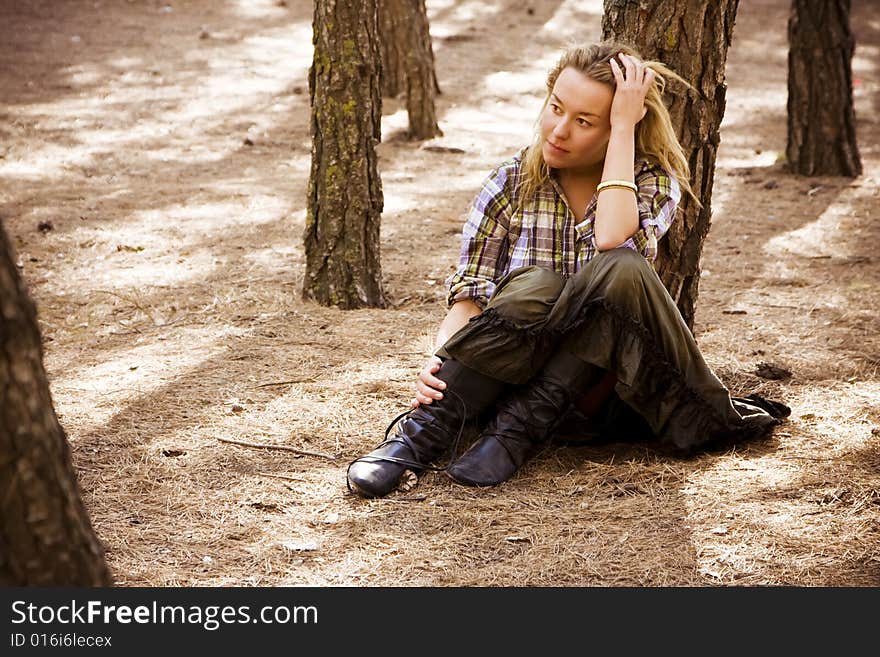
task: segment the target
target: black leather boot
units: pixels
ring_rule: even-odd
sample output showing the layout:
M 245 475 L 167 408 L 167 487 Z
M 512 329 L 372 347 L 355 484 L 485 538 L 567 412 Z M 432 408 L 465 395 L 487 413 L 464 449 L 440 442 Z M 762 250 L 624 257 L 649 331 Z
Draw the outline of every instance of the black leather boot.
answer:
M 531 454 L 534 448 L 544 442 L 574 401 L 603 378 L 605 370 L 584 362 L 566 352 L 556 352 L 544 369 L 526 384 L 515 390 L 499 404 L 497 412 L 474 445 L 446 469 L 448 475 L 458 483 L 473 486 L 492 486 L 509 479 Z
M 431 464 L 457 443 L 463 433 L 466 423 L 484 411 L 501 393 L 505 383 L 481 374 L 452 359 L 447 359 L 435 375 L 447 384 L 442 399 L 418 407 L 395 418 L 386 430 L 385 439 L 376 449 L 352 462 L 347 470 L 347 483 L 349 490 L 363 497 L 381 497 L 394 490 L 405 470 L 411 469 L 417 473 L 429 468 Z M 395 432 L 388 437 L 393 427 Z

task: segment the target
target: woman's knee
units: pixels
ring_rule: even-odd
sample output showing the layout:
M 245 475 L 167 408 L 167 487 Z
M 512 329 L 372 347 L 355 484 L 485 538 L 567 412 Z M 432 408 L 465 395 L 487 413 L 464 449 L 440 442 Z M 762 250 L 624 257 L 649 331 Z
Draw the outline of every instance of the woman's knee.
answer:
M 628 296 L 643 290 L 646 278 L 655 276 L 652 268 L 643 255 L 632 249 L 621 247 L 598 254 L 595 258 L 597 266 L 601 268 L 603 274 L 607 281 L 605 288 L 605 297 L 613 297 Z
M 529 266 L 512 271 L 500 282 L 486 308 L 494 308 L 497 313 L 514 320 L 522 322 L 534 322 L 545 318 L 555 303 L 566 282 L 560 274 L 548 269 L 534 266 Z
M 598 253 L 595 257 L 608 263 L 608 266 L 619 268 L 634 269 L 640 269 L 646 266 L 650 269 L 650 265 L 642 254 L 635 250 L 627 247 L 619 247 Z

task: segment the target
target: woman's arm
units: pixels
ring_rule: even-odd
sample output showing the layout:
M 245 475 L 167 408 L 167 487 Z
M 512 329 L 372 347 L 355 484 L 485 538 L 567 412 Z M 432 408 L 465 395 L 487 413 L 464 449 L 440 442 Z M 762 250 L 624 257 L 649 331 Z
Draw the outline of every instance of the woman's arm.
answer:
M 620 54 L 619 58 L 625 66 L 626 76 L 615 60 L 611 58 L 611 65 L 617 84 L 610 115 L 611 132 L 603 168 L 602 180 L 622 180 L 634 183 L 635 140 L 634 135 L 636 125 L 645 115 L 644 98 L 656 74 L 635 58 Z M 616 248 L 632 236 L 640 227 L 637 197 L 630 189 L 610 188 L 604 190 L 598 195 L 594 227 L 595 245 L 601 251 Z
M 450 288 L 447 297 L 449 309 L 436 334 L 435 350 L 442 346 L 473 317 L 481 313 L 481 304 L 485 305 L 494 292 L 495 282 L 504 272 L 507 260 L 508 234 L 513 204 L 513 182 L 510 175 L 519 164 L 516 157 L 495 169 L 487 178 L 471 205 L 462 233 L 462 244 L 458 270 L 446 281 Z M 416 383 L 416 395 L 410 405 L 430 404 L 434 399 L 441 399 L 445 383 L 435 376 L 442 363 L 439 357 L 433 355 L 420 373 Z
M 463 299 L 455 303 L 449 310 L 438 330 L 435 343 L 435 349 L 440 347 L 447 342 L 449 338 L 461 328 L 466 325 L 469 320 L 481 312 L 480 306 L 472 300 L 468 299 Z
M 464 299 L 453 304 L 438 329 L 435 345 L 435 349 L 440 347 L 472 318 L 481 312 L 479 305 L 470 299 Z M 434 375 L 439 369 L 442 363 L 441 358 L 432 355 L 429 361 L 420 373 L 416 385 L 416 395 L 410 405 L 414 408 L 421 404 L 429 404 L 435 399 L 441 399 L 445 383 Z

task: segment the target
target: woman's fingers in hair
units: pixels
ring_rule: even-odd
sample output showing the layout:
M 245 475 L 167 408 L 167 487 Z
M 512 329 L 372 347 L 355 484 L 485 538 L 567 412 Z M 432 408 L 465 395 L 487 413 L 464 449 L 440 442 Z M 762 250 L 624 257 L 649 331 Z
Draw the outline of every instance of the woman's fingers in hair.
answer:
M 618 53 L 617 58 L 621 61 L 620 65 L 613 57 L 610 61 L 613 73 L 619 82 L 624 81 L 647 88 L 652 84 L 657 75 L 655 71 L 643 61 L 633 56 L 622 53 Z
M 619 56 L 624 63 L 626 74 L 626 79 L 628 82 L 639 83 L 640 81 L 638 73 L 639 73 L 637 60 L 628 55 L 621 53 Z
M 619 64 L 613 56 L 609 61 L 613 74 L 618 84 L 622 84 L 624 81 L 624 76 L 622 68 L 622 64 Z

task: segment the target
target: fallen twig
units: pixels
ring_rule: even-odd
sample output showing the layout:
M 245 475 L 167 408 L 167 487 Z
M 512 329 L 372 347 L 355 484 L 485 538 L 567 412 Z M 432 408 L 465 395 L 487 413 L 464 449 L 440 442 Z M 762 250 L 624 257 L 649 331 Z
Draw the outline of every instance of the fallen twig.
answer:
M 306 382 L 312 382 L 318 379 L 318 376 L 306 378 L 293 380 L 270 382 L 262 384 L 257 385 L 258 388 L 274 386 L 287 385 Z
M 323 453 L 304 450 L 284 445 L 255 443 L 225 438 L 218 437 L 217 440 L 227 443 L 248 447 L 260 449 L 270 449 L 287 451 L 302 455 L 319 457 L 331 460 L 336 460 L 336 456 Z
M 806 307 L 803 306 L 787 304 L 777 304 L 758 301 L 751 301 L 751 303 L 765 307 L 780 308 L 802 310 Z
M 302 477 L 295 477 L 286 475 L 282 475 L 264 472 L 258 472 L 257 474 L 260 476 L 275 478 L 292 481 L 300 482 L 305 481 Z

